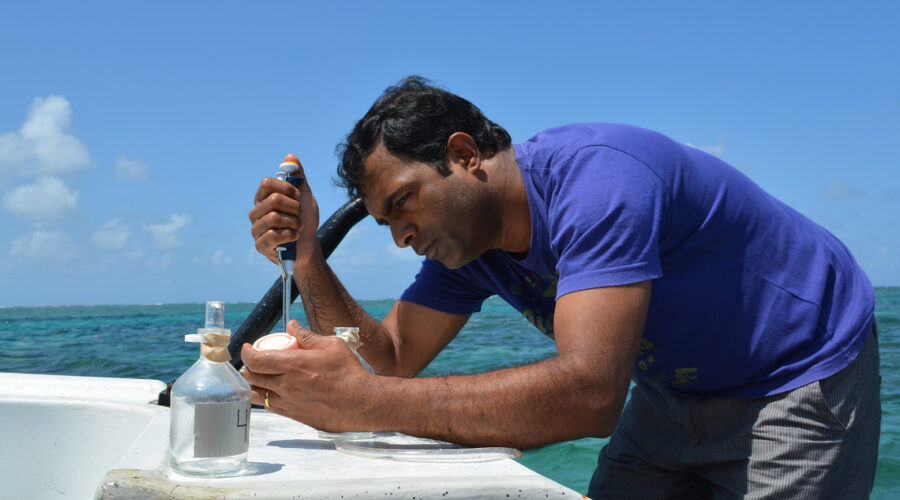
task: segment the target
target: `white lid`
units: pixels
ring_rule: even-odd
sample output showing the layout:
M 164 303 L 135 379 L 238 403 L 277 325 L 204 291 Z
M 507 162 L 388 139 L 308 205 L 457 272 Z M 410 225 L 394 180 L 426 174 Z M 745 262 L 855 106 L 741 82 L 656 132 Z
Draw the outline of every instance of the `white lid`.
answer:
M 290 334 L 282 332 L 275 332 L 260 338 L 253 344 L 253 348 L 257 350 L 285 350 L 298 348 L 297 340 Z

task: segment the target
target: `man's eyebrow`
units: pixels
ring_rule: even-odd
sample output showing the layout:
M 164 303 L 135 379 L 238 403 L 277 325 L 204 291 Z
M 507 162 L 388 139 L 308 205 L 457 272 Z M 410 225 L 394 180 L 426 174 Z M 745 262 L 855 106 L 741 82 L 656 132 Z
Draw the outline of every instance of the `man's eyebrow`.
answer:
M 382 206 L 382 217 L 376 218 L 376 222 L 380 225 L 388 225 L 387 221 L 384 218 L 389 216 L 392 210 L 394 203 L 394 201 L 398 194 L 402 189 L 402 187 L 393 192 L 385 201 Z

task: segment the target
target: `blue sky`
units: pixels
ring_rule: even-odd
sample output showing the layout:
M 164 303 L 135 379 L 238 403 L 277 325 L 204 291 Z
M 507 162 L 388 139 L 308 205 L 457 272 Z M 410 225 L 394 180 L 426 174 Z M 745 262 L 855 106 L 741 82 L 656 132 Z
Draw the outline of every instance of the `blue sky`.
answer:
M 385 87 L 410 74 L 420 74 L 472 101 L 520 142 L 542 129 L 571 122 L 606 121 L 629 123 L 653 129 L 722 157 L 781 199 L 833 232 L 849 247 L 876 286 L 900 285 L 900 153 L 900 2 L 396 2 L 5 2 L 0 9 L 0 226 L 0 305 L 128 304 L 258 300 L 278 275 L 276 267 L 254 251 L 247 215 L 260 178 L 274 174 L 282 157 L 291 151 L 301 157 L 324 218 L 345 201 L 345 193 L 334 185 L 335 147 Z M 416 272 L 419 257 L 393 247 L 388 231 L 367 220 L 355 229 L 330 261 L 353 295 L 365 299 L 397 297 Z

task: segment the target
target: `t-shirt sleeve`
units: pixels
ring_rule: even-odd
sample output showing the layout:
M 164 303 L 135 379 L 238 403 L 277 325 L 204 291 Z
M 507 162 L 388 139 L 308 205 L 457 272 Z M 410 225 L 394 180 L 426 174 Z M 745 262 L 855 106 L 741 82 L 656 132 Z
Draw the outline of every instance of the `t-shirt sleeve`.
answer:
M 468 279 L 465 267 L 454 271 L 448 269 L 440 263 L 428 260 L 424 260 L 421 268 L 414 281 L 401 296 L 401 300 L 416 303 L 443 312 L 460 315 L 468 315 L 481 310 L 482 303 L 494 293 L 473 285 L 472 280 Z
M 628 284 L 656 278 L 662 276 L 659 252 L 659 239 L 668 204 L 668 191 L 664 183 L 653 170 L 627 153 L 605 146 L 591 146 L 578 151 L 550 186 L 548 220 L 551 249 L 558 258 L 557 268 L 560 274 L 557 297 L 584 289 Z

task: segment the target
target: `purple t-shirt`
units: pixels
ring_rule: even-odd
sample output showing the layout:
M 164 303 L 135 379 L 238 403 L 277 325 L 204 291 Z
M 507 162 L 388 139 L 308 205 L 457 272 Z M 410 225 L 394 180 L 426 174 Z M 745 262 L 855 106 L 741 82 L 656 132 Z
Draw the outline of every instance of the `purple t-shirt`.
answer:
M 439 263 L 428 260 L 401 299 L 455 315 L 479 311 L 483 300 L 495 294 L 506 300 L 544 333 L 552 337 L 555 302 L 562 295 L 580 290 L 654 280 L 648 315 L 634 373 L 665 384 L 684 395 L 703 397 L 757 397 L 786 391 L 836 373 L 854 358 L 872 327 L 875 294 L 869 281 L 842 243 L 827 231 L 762 190 L 739 171 L 715 157 L 648 130 L 616 124 L 578 124 L 548 130 L 515 147 L 531 213 L 531 241 L 528 255 L 519 261 L 503 251 L 493 250 L 453 272 Z

